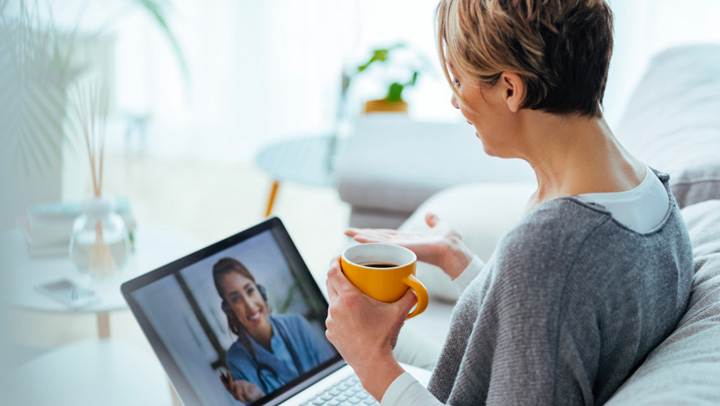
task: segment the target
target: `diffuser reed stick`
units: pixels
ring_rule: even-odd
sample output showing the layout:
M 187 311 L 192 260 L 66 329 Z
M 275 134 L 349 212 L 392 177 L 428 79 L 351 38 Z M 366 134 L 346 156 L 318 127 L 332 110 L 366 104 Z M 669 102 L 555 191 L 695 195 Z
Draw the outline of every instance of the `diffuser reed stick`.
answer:
M 108 89 L 106 85 L 98 83 L 91 83 L 85 87 L 77 85 L 78 113 L 81 124 L 89 160 L 92 180 L 93 194 L 96 199 L 102 197 L 105 140 L 108 106 Z M 108 246 L 105 242 L 103 236 L 103 225 L 101 219 L 95 219 L 96 238 L 89 256 L 88 270 L 91 276 L 106 276 L 114 274 L 116 270 L 116 265 Z

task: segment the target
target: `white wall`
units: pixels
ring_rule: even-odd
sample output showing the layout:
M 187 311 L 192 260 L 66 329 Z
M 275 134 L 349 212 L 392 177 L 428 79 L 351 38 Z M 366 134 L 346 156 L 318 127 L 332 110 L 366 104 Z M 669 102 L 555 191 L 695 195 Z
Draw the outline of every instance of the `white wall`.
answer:
M 137 12 L 117 24 L 117 95 L 119 112 L 152 113 L 154 121 L 150 143 L 169 152 L 199 154 L 217 159 L 250 159 L 260 146 L 280 139 L 307 134 L 327 132 L 333 129 L 339 93 L 341 69 L 349 70 L 369 57 L 372 48 L 403 41 L 420 50 L 436 65 L 433 18 L 436 0 L 358 1 L 308 0 L 300 2 L 289 0 L 258 2 L 175 0 L 172 25 L 182 45 L 190 67 L 190 84 L 186 86 L 165 40 L 142 13 Z M 413 101 L 411 116 L 427 120 L 457 119 L 458 115 L 449 104 L 450 94 L 439 69 L 422 75 L 418 85 L 406 94 Z M 350 113 L 359 111 L 361 99 L 373 94 L 368 80 L 359 80 L 351 93 Z
M 352 48 L 355 29 L 353 2 L 342 3 L 328 0 L 253 2 L 242 2 L 227 0 L 209 0 L 205 1 L 177 0 L 173 27 L 183 47 L 190 67 L 189 83 L 185 84 L 166 42 L 141 14 L 128 23 L 138 26 L 135 30 L 123 26 L 118 29 L 118 53 L 146 55 L 152 63 L 145 72 L 120 56 L 118 71 L 119 104 L 137 112 L 152 111 L 155 125 L 151 136 L 161 144 L 179 152 L 188 151 L 222 159 L 250 159 L 259 146 L 278 139 L 308 133 L 330 130 L 335 112 L 343 56 Z
M 278 0 L 256 1 L 217 0 L 174 0 L 169 20 L 182 46 L 190 68 L 189 82 L 185 82 L 167 42 L 146 14 L 140 11 L 127 11 L 129 0 L 109 0 L 90 3 L 107 11 L 111 4 L 121 4 L 126 12 L 113 14 L 104 20 L 87 11 L 85 21 L 91 26 L 98 21 L 111 21 L 108 30 L 116 35 L 116 113 L 152 114 L 149 141 L 152 147 L 173 154 L 195 154 L 215 159 L 250 160 L 260 146 L 281 139 L 305 134 L 331 131 L 335 117 L 341 69 L 351 67 L 368 57 L 373 47 L 403 41 L 422 51 L 435 66 L 435 71 L 422 75 L 418 86 L 406 93 L 411 102 L 411 117 L 425 120 L 456 120 L 460 117 L 449 105 L 450 93 L 440 71 L 435 53 L 433 12 L 438 0 Z M 615 14 L 615 47 L 605 99 L 605 113 L 611 125 L 616 124 L 631 93 L 652 55 L 666 47 L 689 42 L 720 42 L 720 2 L 713 0 L 609 0 Z M 351 94 L 351 110 L 358 111 L 361 99 L 372 93 L 373 87 L 361 81 Z

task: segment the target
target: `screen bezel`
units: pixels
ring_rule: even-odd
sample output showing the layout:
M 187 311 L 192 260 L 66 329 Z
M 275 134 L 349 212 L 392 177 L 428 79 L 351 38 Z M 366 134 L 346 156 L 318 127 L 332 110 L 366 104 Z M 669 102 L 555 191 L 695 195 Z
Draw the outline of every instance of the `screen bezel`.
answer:
M 217 242 L 122 284 L 121 291 L 129 307 L 165 370 L 178 395 L 185 405 L 201 405 L 201 401 L 171 355 L 141 307 L 131 294 L 135 291 L 166 277 L 179 272 L 195 263 L 236 245 L 263 232 L 271 231 L 286 259 L 296 265 L 297 270 L 313 280 L 312 275 L 280 219 L 275 216 L 252 227 Z M 250 405 L 255 406 L 266 405 L 279 398 L 286 399 L 346 365 L 336 350 L 337 355 L 255 402 Z M 315 282 L 310 288 L 321 303 L 327 316 L 328 302 Z

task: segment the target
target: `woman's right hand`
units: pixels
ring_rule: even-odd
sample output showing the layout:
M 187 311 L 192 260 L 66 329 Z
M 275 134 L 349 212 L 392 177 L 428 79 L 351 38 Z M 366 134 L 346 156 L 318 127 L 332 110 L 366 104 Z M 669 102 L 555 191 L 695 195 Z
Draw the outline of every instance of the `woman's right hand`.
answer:
M 226 376 L 221 374 L 220 378 L 227 391 L 238 401 L 244 403 L 251 403 L 265 396 L 262 390 L 256 385 L 248 381 L 242 380 L 234 380 L 230 371 L 228 371 Z
M 453 279 L 459 276 L 472 260 L 474 255 L 462 241 L 460 235 L 447 223 L 441 220 L 435 214 L 429 213 L 424 218 L 431 230 L 423 232 L 415 232 L 386 229 L 362 229 L 350 228 L 344 233 L 360 243 L 385 243 L 403 246 L 413 251 L 417 256 L 419 261 L 425 262 L 439 267 Z

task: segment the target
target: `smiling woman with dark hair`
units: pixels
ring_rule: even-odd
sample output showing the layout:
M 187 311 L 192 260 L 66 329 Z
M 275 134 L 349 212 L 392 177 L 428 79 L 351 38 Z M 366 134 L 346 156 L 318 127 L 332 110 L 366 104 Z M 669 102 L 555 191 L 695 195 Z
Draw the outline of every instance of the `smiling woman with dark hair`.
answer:
M 486 263 L 473 255 L 450 225 L 431 214 L 425 218 L 432 231 L 421 233 L 353 228 L 346 232 L 360 242 L 380 242 L 400 244 L 416 252 L 418 259 L 440 267 L 462 292 L 452 316 L 450 332 L 426 390 L 402 369 L 392 354 L 402 323 L 416 300 L 411 290 L 395 304 L 380 303 L 365 296 L 344 277 L 337 259 L 328 272 L 329 311 L 326 335 L 358 375 L 364 387 L 384 405 L 436 404 L 469 405 L 493 404 L 506 405 L 591 405 L 605 403 L 655 346 L 669 335 L 686 309 L 693 274 L 691 244 L 668 184 L 668 176 L 648 167 L 625 150 L 605 122 L 601 108 L 612 48 L 612 12 L 604 0 L 442 0 L 437 9 L 437 37 L 440 60 L 453 93 L 450 103 L 464 115 L 489 156 L 524 159 L 533 168 L 539 186 L 529 199 L 523 219 L 504 236 Z
M 226 362 L 229 372 L 221 377 L 222 382 L 235 399 L 246 403 L 254 401 L 277 389 L 334 356 L 335 353 L 331 346 L 302 316 L 295 314 L 270 315 L 271 309 L 268 304 L 268 293 L 262 285 L 257 284 L 253 275 L 241 262 L 233 258 L 226 257 L 219 260 L 213 267 L 213 277 L 216 289 L 222 300 L 222 309 L 227 318 L 230 331 L 239 338 L 229 349 L 226 355 Z

